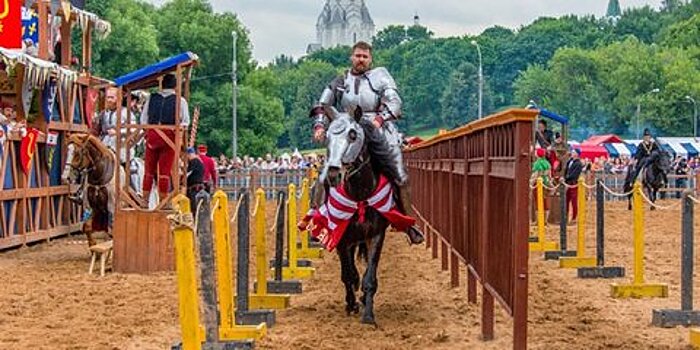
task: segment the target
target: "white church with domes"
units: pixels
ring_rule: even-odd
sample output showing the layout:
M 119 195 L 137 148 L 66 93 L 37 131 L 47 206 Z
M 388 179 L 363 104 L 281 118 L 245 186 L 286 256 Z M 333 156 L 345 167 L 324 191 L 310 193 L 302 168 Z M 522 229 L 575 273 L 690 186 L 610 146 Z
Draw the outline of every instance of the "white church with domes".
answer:
M 310 44 L 307 49 L 307 54 L 322 48 L 330 48 L 343 45 L 347 46 L 351 46 L 358 41 L 364 41 L 371 42 L 375 32 L 375 26 L 364 0 L 326 0 L 325 4 L 316 24 L 317 34 L 317 39 L 316 43 Z

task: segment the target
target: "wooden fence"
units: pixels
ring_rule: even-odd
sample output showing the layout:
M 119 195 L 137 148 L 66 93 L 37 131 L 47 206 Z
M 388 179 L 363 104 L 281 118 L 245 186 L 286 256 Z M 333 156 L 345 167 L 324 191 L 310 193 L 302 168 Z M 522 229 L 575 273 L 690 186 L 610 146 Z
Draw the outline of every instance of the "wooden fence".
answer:
M 494 330 L 494 298 L 513 318 L 513 349 L 526 349 L 527 340 L 528 268 L 528 181 L 530 174 L 529 148 L 532 142 L 532 126 L 537 112 L 525 110 L 509 110 L 502 113 L 471 123 L 405 151 L 406 163 L 410 174 L 415 207 L 428 238 L 428 246 L 432 249 L 433 257 L 437 259 L 439 246 L 442 253 L 442 266 L 444 270 L 451 269 L 452 286 L 459 286 L 459 261 L 467 265 L 468 301 L 476 303 L 478 280 L 482 287 L 482 333 L 484 341 L 492 339 Z

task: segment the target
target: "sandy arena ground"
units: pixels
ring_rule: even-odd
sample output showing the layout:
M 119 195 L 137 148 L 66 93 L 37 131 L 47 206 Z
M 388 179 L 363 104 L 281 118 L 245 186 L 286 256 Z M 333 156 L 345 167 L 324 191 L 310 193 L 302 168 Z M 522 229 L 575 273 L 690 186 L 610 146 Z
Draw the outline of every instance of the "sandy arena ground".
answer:
M 74 242 L 84 238 L 76 236 L 0 254 L 0 349 L 166 349 L 178 339 L 177 299 L 174 274 L 146 276 L 110 274 L 103 278 L 87 275 L 89 256 L 84 245 Z M 264 349 L 506 349 L 511 347 L 511 321 L 502 311 L 497 312 L 496 340 L 486 343 L 479 340 L 480 319 L 479 306 L 466 303 L 465 278 L 459 289 L 449 289 L 449 272 L 440 272 L 440 261 L 431 259 L 425 247 L 411 248 L 400 234 L 389 234 L 382 258 L 375 312 L 379 323 L 377 328 L 361 325 L 358 317 L 345 317 L 338 259 L 332 253 L 315 262 L 317 277 L 304 283 L 304 295 L 293 296 L 291 309 L 277 312 L 278 323 L 256 347 Z M 685 328 L 659 329 L 649 326 L 653 308 L 678 308 L 680 303 L 680 211 L 677 207 L 673 210 L 646 212 L 647 241 L 646 280 L 669 283 L 670 295 L 668 299 L 616 300 L 609 297 L 609 280 L 577 280 L 575 270 L 560 270 L 556 262 L 544 262 L 540 255 L 532 254 L 530 261 L 529 349 L 688 349 L 688 332 Z M 624 266 L 632 276 L 632 247 L 631 214 L 618 202 L 606 206 L 607 265 Z M 593 204 L 589 206 L 588 253 L 594 254 Z M 549 227 L 550 239 L 556 239 L 556 227 Z M 570 248 L 577 243 L 572 235 Z M 666 201 L 662 205 L 671 205 L 677 202 Z M 617 282 L 632 281 L 626 278 Z

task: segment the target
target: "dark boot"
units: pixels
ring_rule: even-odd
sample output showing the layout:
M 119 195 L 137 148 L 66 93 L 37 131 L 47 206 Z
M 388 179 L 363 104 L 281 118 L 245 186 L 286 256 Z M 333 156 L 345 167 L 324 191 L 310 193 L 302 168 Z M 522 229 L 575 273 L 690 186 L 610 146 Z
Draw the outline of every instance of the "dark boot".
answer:
M 405 214 L 415 218 L 412 206 L 411 205 L 411 199 L 410 188 L 407 184 L 399 187 L 400 208 L 402 208 L 404 213 Z M 406 233 L 409 239 L 411 244 L 417 245 L 424 242 L 424 234 L 414 225 L 408 229 Z

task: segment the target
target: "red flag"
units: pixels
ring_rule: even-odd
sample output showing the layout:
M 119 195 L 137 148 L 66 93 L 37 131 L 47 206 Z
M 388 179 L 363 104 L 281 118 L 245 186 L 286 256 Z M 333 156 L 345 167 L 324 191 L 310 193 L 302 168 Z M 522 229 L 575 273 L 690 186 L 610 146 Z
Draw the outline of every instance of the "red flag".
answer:
M 33 128 L 28 127 L 26 136 L 22 138 L 20 146 L 20 158 L 21 164 L 25 174 L 29 174 L 29 171 L 31 167 L 31 162 L 36 150 L 36 146 L 39 135 L 39 131 Z
M 87 90 L 87 98 L 85 102 L 85 118 L 88 128 L 92 128 L 92 122 L 93 116 L 95 112 L 95 108 L 97 104 L 97 100 L 99 96 L 99 91 L 95 89 L 89 88 Z
M 22 27 L 21 22 L 21 0 L 0 0 L 0 47 L 15 49 L 21 48 L 21 38 L 22 34 L 21 31 Z

